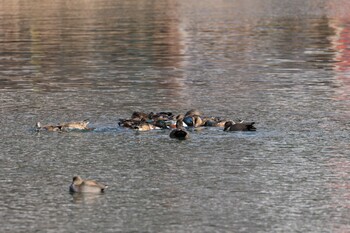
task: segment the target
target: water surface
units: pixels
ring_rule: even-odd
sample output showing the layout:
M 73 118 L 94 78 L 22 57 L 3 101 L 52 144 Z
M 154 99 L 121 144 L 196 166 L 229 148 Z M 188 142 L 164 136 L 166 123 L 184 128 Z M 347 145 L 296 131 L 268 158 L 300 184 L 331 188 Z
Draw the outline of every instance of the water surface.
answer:
M 113 232 L 350 232 L 349 173 L 350 169 L 349 148 L 350 83 L 349 78 L 349 4 L 345 1 L 314 0 L 310 1 L 181 1 L 71 1 L 57 0 L 19 1 L 0 1 L 0 126 L 1 130 L 0 151 L 0 232 L 83 232 L 90 231 Z M 191 140 L 181 142 L 170 140 L 168 131 L 136 132 L 117 127 L 119 118 L 129 117 L 133 111 L 171 111 L 175 113 L 183 113 L 192 108 L 198 108 L 204 115 L 255 121 L 258 131 L 251 133 L 226 133 L 220 128 L 207 128 L 197 131 L 190 130 Z M 32 129 L 36 122 L 55 123 L 89 118 L 95 132 L 47 133 L 35 133 Z M 105 194 L 81 196 L 67 193 L 73 174 L 105 182 L 110 187 Z

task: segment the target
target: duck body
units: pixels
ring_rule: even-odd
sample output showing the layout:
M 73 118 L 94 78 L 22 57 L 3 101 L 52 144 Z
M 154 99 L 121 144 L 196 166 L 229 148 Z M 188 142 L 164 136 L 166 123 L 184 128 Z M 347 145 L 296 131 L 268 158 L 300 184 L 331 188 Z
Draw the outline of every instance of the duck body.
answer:
M 71 122 L 63 123 L 62 122 L 61 127 L 63 131 L 66 130 L 66 131 L 69 130 L 91 130 L 94 128 L 90 128 L 88 127 L 89 121 L 87 120 L 82 120 L 84 121 Z
M 74 175 L 73 180 L 69 188 L 69 191 L 73 193 L 103 193 L 108 186 L 100 183 L 96 181 L 92 180 L 84 180 L 79 176 L 75 176 Z
M 122 127 L 129 128 L 133 129 L 140 124 L 141 124 L 142 121 L 141 120 L 127 119 L 119 119 L 118 125 Z
M 140 131 L 146 131 L 156 129 L 164 129 L 168 128 L 167 123 L 167 122 L 171 121 L 174 117 L 172 113 L 170 112 L 163 112 L 155 113 L 151 112 L 148 114 L 141 112 L 133 112 L 133 113 L 130 118 L 123 119 L 119 119 L 118 125 L 122 127 L 128 128 Z
M 35 130 L 39 132 L 40 131 L 58 132 L 62 132 L 74 130 L 92 130 L 95 128 L 90 128 L 86 125 L 90 124 L 88 120 L 84 120 L 82 121 L 70 122 L 62 123 L 55 125 L 46 125 L 42 126 L 40 122 L 37 122 L 35 128 Z
M 208 117 L 203 119 L 203 126 L 210 127 L 224 127 L 224 126 L 226 122 L 226 120 L 218 118 L 219 117 Z
M 192 109 L 187 112 L 186 113 L 183 121 L 189 126 L 197 128 L 203 126 L 204 123 L 202 118 L 201 116 L 201 112 L 199 110 L 195 109 Z
M 186 125 L 191 127 L 194 126 L 194 120 L 192 116 L 185 116 L 183 119 L 183 121 Z
M 134 130 L 135 129 L 139 131 L 147 131 L 155 129 L 159 129 L 158 127 L 150 123 L 144 122 L 141 123 L 141 124 L 134 126 Z
M 193 119 L 194 125 L 194 127 L 199 127 L 203 126 L 204 123 L 201 117 L 197 115 L 193 117 L 194 121 Z
M 35 131 L 39 132 L 40 131 L 46 131 L 53 132 L 57 132 L 62 130 L 62 127 L 59 125 L 41 125 L 41 123 L 39 122 L 37 122 L 35 127 Z
M 173 129 L 170 133 L 170 138 L 175 138 L 179 140 L 185 140 L 189 139 L 189 133 L 187 131 L 180 129 Z
M 184 130 L 182 120 L 177 120 L 176 125 L 176 129 L 173 129 L 170 133 L 170 138 L 174 138 L 180 140 L 186 140 L 190 138 L 188 137 L 190 137 L 188 132 Z
M 174 118 L 174 114 L 173 116 L 172 112 L 161 112 L 155 113 L 155 114 L 151 112 L 149 115 L 149 118 L 153 120 L 155 122 L 161 120 L 166 121 L 173 120 Z
M 131 118 L 131 119 L 136 120 L 141 120 L 139 121 L 144 120 L 150 119 L 149 118 L 149 114 L 147 114 L 143 112 L 133 112 Z
M 254 126 L 255 122 L 244 122 L 246 121 L 237 122 L 227 121 L 224 126 L 224 131 L 256 131 L 256 128 Z

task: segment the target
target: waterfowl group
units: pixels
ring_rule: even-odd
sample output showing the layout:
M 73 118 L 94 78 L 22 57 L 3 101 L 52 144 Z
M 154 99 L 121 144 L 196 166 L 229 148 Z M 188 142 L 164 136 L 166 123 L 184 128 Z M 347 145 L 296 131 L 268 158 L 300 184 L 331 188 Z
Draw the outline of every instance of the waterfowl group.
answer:
M 174 117 L 172 113 L 170 112 L 164 112 L 154 113 L 152 112 L 148 114 L 141 112 L 133 112 L 131 116 L 131 118 L 123 119 L 119 119 L 118 126 L 129 128 L 141 131 L 145 131 L 155 129 L 163 129 L 167 128 L 166 122 L 170 122 Z
M 220 127 L 224 128 L 224 131 L 256 131 L 256 128 L 253 126 L 256 122 L 236 121 L 228 120 L 218 117 L 203 117 L 200 111 L 193 109 L 183 114 L 174 115 L 170 112 L 149 113 L 149 114 L 141 112 L 134 112 L 130 118 L 124 119 L 119 119 L 119 126 L 128 128 L 140 131 L 146 131 L 156 129 L 173 129 L 170 133 L 170 138 L 175 138 L 181 140 L 185 140 L 190 138 L 188 131 L 186 131 L 186 128 L 211 127 Z
M 138 111 L 133 112 L 130 118 L 119 119 L 118 125 L 121 127 L 127 128 L 138 131 L 147 131 L 159 129 L 171 129 L 169 137 L 181 140 L 185 140 L 190 138 L 188 131 L 185 130 L 189 128 L 210 127 L 219 127 L 223 128 L 223 131 L 256 131 L 255 122 L 239 121 L 228 120 L 218 117 L 208 117 L 202 116 L 201 112 L 195 109 L 193 109 L 183 114 L 174 115 L 172 112 L 167 112 L 165 111 L 156 113 L 150 112 L 151 113 L 137 112 Z M 44 131 L 61 132 L 95 130 L 92 128 L 88 127 L 89 122 L 87 119 L 82 121 L 67 122 L 63 123 L 50 125 L 41 125 L 39 121 L 35 127 L 35 131 Z
M 127 128 L 138 131 L 146 131 L 160 129 L 170 129 L 169 137 L 175 139 L 182 140 L 186 140 L 190 138 L 190 134 L 186 129 L 190 128 L 207 127 L 219 127 L 223 128 L 223 131 L 256 131 L 255 122 L 239 121 L 228 120 L 218 117 L 204 117 L 197 109 L 193 109 L 183 114 L 174 115 L 170 112 L 148 113 L 148 114 L 141 112 L 133 112 L 130 118 L 123 119 L 119 119 L 118 125 L 121 127 Z M 89 122 L 87 119 L 82 121 L 75 121 L 56 124 L 41 125 L 38 121 L 35 126 L 35 131 L 39 132 L 43 131 L 56 132 L 61 132 L 95 130 L 92 128 L 88 127 Z M 109 187 L 94 180 L 85 180 L 78 176 L 74 176 L 71 184 L 68 189 L 72 193 L 102 193 Z

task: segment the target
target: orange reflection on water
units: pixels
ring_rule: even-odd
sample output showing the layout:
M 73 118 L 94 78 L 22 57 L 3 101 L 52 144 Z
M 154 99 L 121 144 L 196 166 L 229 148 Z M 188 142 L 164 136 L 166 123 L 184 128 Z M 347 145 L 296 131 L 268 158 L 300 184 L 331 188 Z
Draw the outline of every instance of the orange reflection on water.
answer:
M 332 1 L 328 1 L 327 10 L 328 8 L 328 14 L 330 18 L 329 22 L 329 26 L 334 29 L 334 36 L 330 37 L 333 49 L 336 51 L 334 59 L 335 61 L 336 80 L 340 87 L 335 90 L 336 91 L 335 100 L 350 100 L 350 35 L 350 11 L 344 10 L 346 9 L 350 10 L 350 2 L 346 1 Z

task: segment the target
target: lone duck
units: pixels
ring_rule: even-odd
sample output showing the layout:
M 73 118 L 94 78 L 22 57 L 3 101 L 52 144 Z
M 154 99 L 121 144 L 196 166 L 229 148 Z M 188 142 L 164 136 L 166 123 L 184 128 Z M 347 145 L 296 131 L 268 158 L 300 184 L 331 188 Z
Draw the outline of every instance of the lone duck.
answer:
M 90 180 L 84 180 L 79 176 L 75 176 L 74 175 L 73 180 L 69 188 L 69 191 L 73 193 L 100 193 L 104 192 L 107 187 L 108 189 L 108 186 L 97 182 L 98 181 Z
M 256 123 L 254 122 L 245 122 L 243 121 L 239 122 L 227 121 L 224 126 L 224 131 L 256 131 L 256 129 L 253 125 Z
M 188 132 L 184 130 L 183 125 L 183 124 L 182 120 L 177 120 L 176 125 L 176 129 L 173 129 L 170 133 L 170 138 L 175 138 L 179 140 L 185 140 L 189 139 L 189 134 Z

